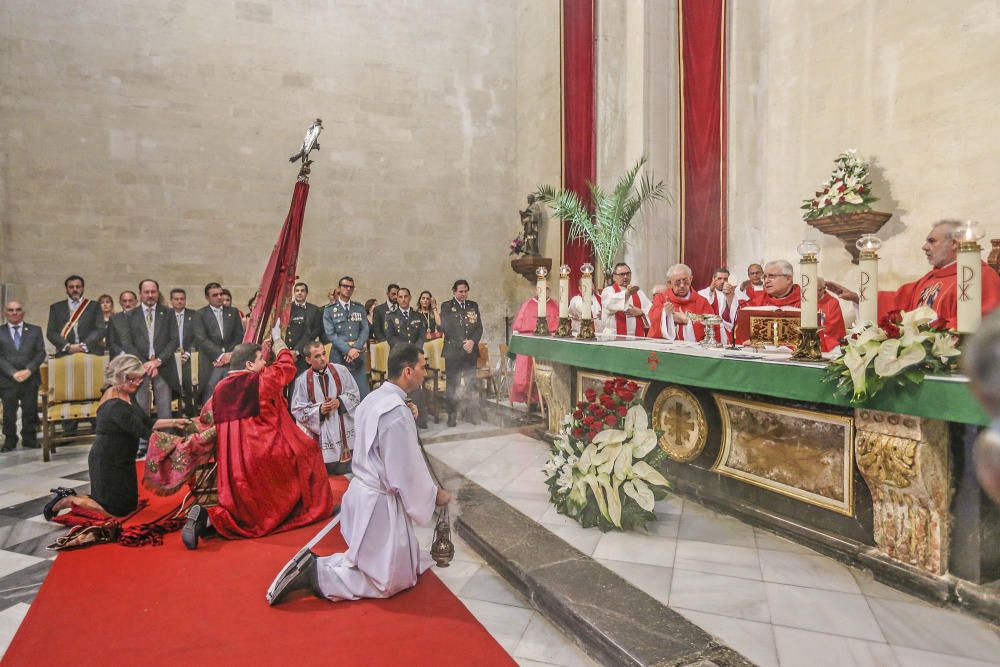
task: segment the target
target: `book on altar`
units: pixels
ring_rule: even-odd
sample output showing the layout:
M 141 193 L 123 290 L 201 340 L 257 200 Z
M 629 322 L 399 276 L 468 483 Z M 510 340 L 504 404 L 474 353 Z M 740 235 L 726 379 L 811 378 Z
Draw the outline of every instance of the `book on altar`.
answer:
M 800 309 L 795 307 L 760 306 L 741 308 L 738 312 L 735 328 L 735 340 L 740 343 L 748 342 L 752 345 L 764 346 L 769 345 L 794 347 L 799 340 L 800 320 Z

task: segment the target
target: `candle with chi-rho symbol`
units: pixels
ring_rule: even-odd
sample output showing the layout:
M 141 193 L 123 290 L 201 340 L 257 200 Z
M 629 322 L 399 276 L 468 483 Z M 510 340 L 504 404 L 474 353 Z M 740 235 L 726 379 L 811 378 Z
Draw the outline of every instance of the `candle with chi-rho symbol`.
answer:
M 536 270 L 536 278 L 537 316 L 544 319 L 547 315 L 546 301 L 547 281 L 547 276 L 548 270 L 544 267 L 538 267 Z
M 568 311 L 569 299 L 569 283 L 571 270 L 568 265 L 561 265 L 559 271 L 559 287 L 560 291 L 559 296 L 559 318 L 564 319 L 569 317 Z
M 877 253 L 881 246 L 881 240 L 873 234 L 864 234 L 856 243 L 859 252 L 859 262 L 860 276 L 858 293 L 859 299 L 859 319 L 862 324 L 867 323 L 878 324 L 878 265 L 879 257 Z
M 589 263 L 585 263 L 581 268 L 581 281 L 580 285 L 582 305 L 581 320 L 592 320 L 593 284 L 593 275 L 594 269 L 593 265 Z
M 806 329 L 816 329 L 818 325 L 818 292 L 817 288 L 818 276 L 818 247 L 816 243 L 811 241 L 804 241 L 797 246 L 797 251 L 800 255 L 800 278 L 801 300 L 800 327 Z
M 982 318 L 982 272 L 981 247 L 978 242 L 985 234 L 978 222 L 969 220 L 952 233 L 951 237 L 959 243 L 956 260 L 957 318 L 957 329 L 960 334 L 972 334 L 978 329 Z

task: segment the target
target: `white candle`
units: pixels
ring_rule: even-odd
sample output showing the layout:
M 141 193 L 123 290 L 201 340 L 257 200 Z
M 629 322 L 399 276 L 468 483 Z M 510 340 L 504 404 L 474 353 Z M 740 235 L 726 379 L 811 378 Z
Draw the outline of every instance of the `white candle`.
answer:
M 581 320 L 592 320 L 593 282 L 592 274 L 593 270 L 592 266 L 588 264 L 581 268 L 582 273 L 581 280 L 581 290 L 582 306 Z M 587 270 L 588 266 L 590 270 Z
M 818 262 L 816 255 L 818 248 L 814 242 L 804 241 L 798 246 L 798 251 L 801 257 L 800 264 L 800 278 L 801 300 L 800 327 L 804 329 L 816 329 L 818 325 L 818 293 L 817 289 L 818 281 Z
M 879 258 L 877 252 L 881 246 L 881 240 L 873 234 L 864 234 L 856 243 L 856 247 L 860 250 L 859 263 L 860 275 L 858 292 L 859 302 L 859 319 L 862 324 L 867 323 L 878 324 L 878 262 Z
M 547 282 L 544 277 L 539 276 L 537 282 L 537 316 L 544 319 L 547 315 L 546 302 L 546 288 Z
M 973 334 L 980 326 L 982 315 L 982 276 L 981 247 L 977 242 L 984 235 L 976 222 L 968 221 L 952 236 L 959 241 L 956 266 L 957 274 L 957 329 L 960 334 Z
M 570 267 L 563 265 L 560 269 L 560 283 L 559 306 L 559 315 L 560 319 L 564 319 L 568 318 L 569 293 L 569 287 Z

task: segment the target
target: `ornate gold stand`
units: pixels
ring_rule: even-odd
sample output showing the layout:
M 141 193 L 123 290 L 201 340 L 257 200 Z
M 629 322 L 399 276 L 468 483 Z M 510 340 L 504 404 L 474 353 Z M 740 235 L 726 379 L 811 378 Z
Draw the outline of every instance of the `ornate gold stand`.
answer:
M 592 319 L 587 319 L 585 320 L 581 320 L 581 327 L 576 339 L 581 340 L 591 340 L 595 339 L 595 333 Z
M 536 320 L 536 326 L 534 331 L 534 335 L 546 336 L 550 335 L 548 328 L 547 319 L 546 317 L 539 316 Z
M 569 317 L 559 319 L 558 327 L 555 333 L 555 336 L 564 338 L 572 336 L 571 322 Z
M 799 342 L 790 358 L 794 360 L 805 361 L 821 361 L 822 357 L 817 328 L 800 328 Z

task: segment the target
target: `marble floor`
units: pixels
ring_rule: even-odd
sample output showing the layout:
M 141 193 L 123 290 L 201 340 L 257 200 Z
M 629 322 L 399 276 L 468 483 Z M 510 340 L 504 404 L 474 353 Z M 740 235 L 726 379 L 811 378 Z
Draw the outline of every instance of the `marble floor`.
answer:
M 40 512 L 53 486 L 68 486 L 84 492 L 88 489 L 87 461 L 88 445 L 62 446 L 49 463 L 42 463 L 39 450 L 18 450 L 0 455 L 0 658 L 9 645 L 57 555 L 44 548 L 65 531 L 44 521 Z M 517 662 L 524 667 L 587 667 L 596 664 L 537 611 L 456 535 L 456 556 L 449 568 L 435 568 L 436 574 Z M 432 424 L 430 429 L 422 432 L 425 442 L 446 442 L 454 438 L 469 440 L 507 431 L 486 423 L 476 426 L 462 422 L 455 428 Z M 431 527 L 418 528 L 418 536 L 424 548 L 429 548 L 433 531 Z
M 852 665 L 886 667 L 970 667 L 1000 664 L 1000 634 L 996 628 L 965 614 L 934 606 L 875 581 L 867 572 L 849 567 L 802 546 L 672 495 L 656 504 L 657 521 L 649 524 L 647 533 L 602 533 L 595 529 L 586 530 L 554 510 L 549 503 L 541 467 L 547 455 L 547 445 L 523 434 L 507 434 L 441 442 L 427 437 L 429 453 L 487 489 L 581 551 L 678 612 L 761 667 L 847 667 Z

